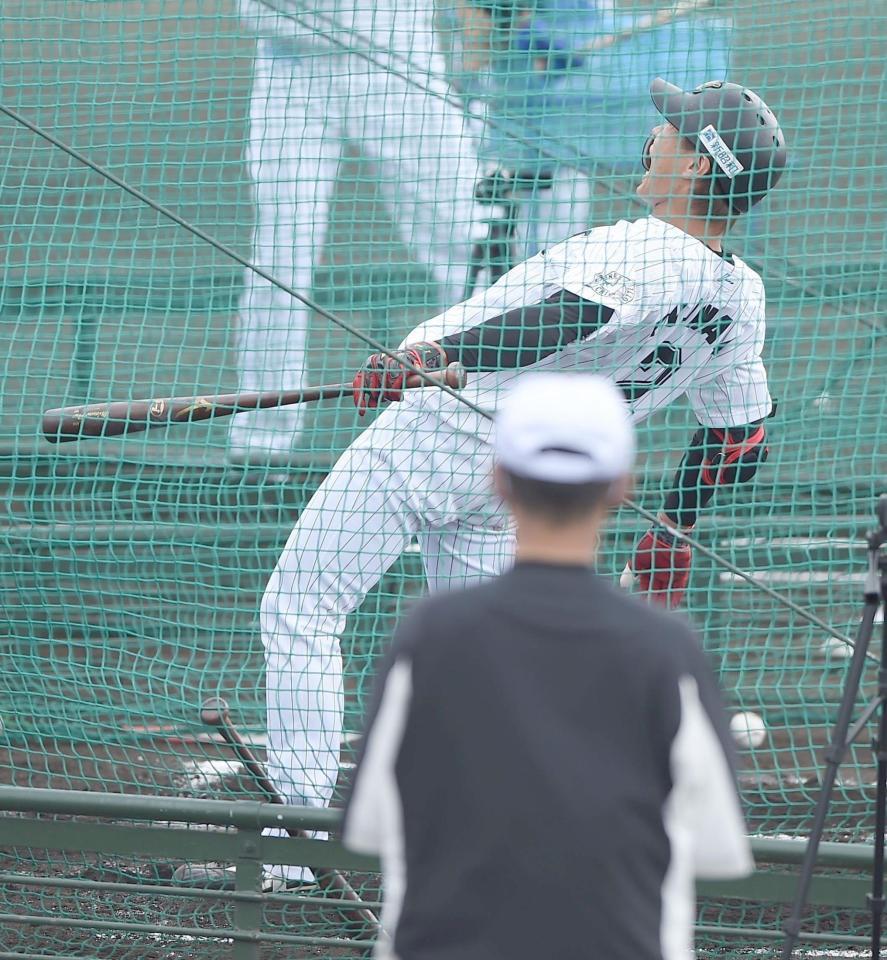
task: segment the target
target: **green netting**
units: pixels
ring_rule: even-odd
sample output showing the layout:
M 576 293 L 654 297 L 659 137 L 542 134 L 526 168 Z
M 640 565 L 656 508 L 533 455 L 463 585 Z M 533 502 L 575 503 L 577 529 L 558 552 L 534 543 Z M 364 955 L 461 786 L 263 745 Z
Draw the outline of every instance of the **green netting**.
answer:
M 852 635 L 858 622 L 866 530 L 885 480 L 884 197 L 885 14 L 882 0 L 860 0 L 842 12 L 822 0 L 699 3 L 649 29 L 649 6 L 557 0 L 478 8 L 401 0 L 356 17 L 349 6 L 267 0 L 7 1 L 3 3 L 2 102 L 376 340 L 393 348 L 415 325 L 462 298 L 467 264 L 492 208 L 471 201 L 479 165 L 498 164 L 523 175 L 503 225 L 518 259 L 584 228 L 644 214 L 634 195 L 641 146 L 655 117 L 645 88 L 657 73 L 685 85 L 725 74 L 758 90 L 777 111 L 791 147 L 791 168 L 773 195 L 732 229 L 729 246 L 763 275 L 768 297 L 766 363 L 779 414 L 767 424 L 772 456 L 754 483 L 720 497 L 694 531 L 718 559 L 697 554 L 686 605 L 719 669 L 731 709 L 758 712 L 768 726 L 764 745 L 742 753 L 745 807 L 754 832 L 803 835 L 808 826 L 820 763 L 848 663 L 839 637 Z M 0 117 L 1 336 L 4 373 L 0 412 L 0 478 L 5 499 L 0 566 L 2 777 L 9 783 L 211 796 L 249 791 L 198 719 L 201 698 L 221 694 L 256 744 L 264 743 L 264 661 L 259 626 L 260 597 L 296 518 L 339 454 L 364 428 L 348 398 L 285 411 L 53 447 L 39 437 L 44 408 L 116 398 L 205 394 L 348 381 L 369 347 L 321 315 L 250 279 L 240 265 L 4 115 Z M 421 557 L 415 543 L 392 565 L 346 625 L 342 638 L 346 735 L 359 727 L 374 665 L 405 602 L 426 589 Z M 655 513 L 696 421 L 681 400 L 641 426 L 637 503 Z M 827 830 L 832 839 L 870 837 L 873 762 L 859 747 L 845 765 Z M 616 578 L 647 521 L 626 507 L 613 518 L 600 569 Z M 761 583 L 810 612 L 824 627 L 760 589 Z M 527 24 L 543 24 L 530 52 L 520 47 Z M 876 678 L 872 663 L 859 699 L 872 694 Z

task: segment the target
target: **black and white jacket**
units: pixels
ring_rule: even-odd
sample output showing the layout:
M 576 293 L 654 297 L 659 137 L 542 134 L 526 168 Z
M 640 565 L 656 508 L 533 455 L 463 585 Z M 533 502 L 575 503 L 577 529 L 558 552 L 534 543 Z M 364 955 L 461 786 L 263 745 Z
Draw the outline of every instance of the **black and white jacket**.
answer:
M 403 960 L 530 960 L 592 957 L 607 960 L 686 960 L 693 956 L 694 879 L 748 875 L 753 866 L 732 772 L 730 739 L 715 679 L 694 637 L 682 619 L 628 597 L 585 568 L 520 563 L 505 575 L 471 590 L 427 598 L 402 622 L 383 672 L 346 812 L 343 840 L 351 849 L 381 855 L 385 884 L 384 937 L 376 956 Z

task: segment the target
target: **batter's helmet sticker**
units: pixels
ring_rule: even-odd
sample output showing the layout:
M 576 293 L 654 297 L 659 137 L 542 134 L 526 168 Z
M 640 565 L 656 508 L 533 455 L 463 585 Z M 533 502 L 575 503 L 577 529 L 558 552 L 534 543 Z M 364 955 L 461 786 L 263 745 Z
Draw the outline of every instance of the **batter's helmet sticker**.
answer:
M 731 179 L 744 170 L 743 166 L 718 133 L 714 126 L 710 124 L 702 129 L 698 135 L 700 141 L 726 176 Z
M 596 274 L 589 285 L 591 290 L 602 299 L 614 301 L 623 304 L 631 303 L 636 297 L 636 284 L 628 278 L 614 271 Z

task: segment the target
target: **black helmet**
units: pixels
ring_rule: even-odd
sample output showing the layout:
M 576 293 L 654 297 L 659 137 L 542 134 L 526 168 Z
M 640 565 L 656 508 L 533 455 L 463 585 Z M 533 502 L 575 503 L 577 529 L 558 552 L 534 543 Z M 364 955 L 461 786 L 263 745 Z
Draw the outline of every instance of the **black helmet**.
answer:
M 659 77 L 651 82 L 650 92 L 656 109 L 685 137 L 705 150 L 712 157 L 713 189 L 727 201 L 733 214 L 742 214 L 762 199 L 781 177 L 787 162 L 785 139 L 774 114 L 756 93 L 737 84 L 720 81 L 708 81 L 689 93 Z

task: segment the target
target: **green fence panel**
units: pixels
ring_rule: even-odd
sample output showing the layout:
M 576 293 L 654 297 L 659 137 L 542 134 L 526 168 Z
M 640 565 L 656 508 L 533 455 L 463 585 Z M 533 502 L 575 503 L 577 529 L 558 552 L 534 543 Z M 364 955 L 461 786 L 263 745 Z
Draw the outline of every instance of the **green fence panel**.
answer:
M 10 958 L 132 956 L 153 958 L 199 955 L 244 960 L 275 957 L 343 957 L 365 955 L 374 933 L 344 911 L 341 899 L 317 889 L 299 893 L 260 893 L 258 868 L 264 857 L 279 863 L 298 863 L 307 856 L 314 864 L 342 870 L 367 910 L 379 911 L 378 863 L 346 852 L 338 842 L 259 836 L 263 826 L 327 830 L 339 821 L 333 812 L 248 802 L 233 803 L 84 792 L 0 787 L 0 889 L 3 895 L 1 955 Z M 782 911 L 793 896 L 805 843 L 798 840 L 760 840 L 754 842 L 757 872 L 742 881 L 701 883 L 697 929 L 700 956 L 742 957 L 773 948 L 779 940 Z M 873 852 L 870 845 L 826 842 L 820 849 L 798 956 L 817 955 L 816 951 L 860 950 L 866 943 L 865 901 Z M 201 858 L 235 864 L 242 883 L 233 891 L 187 889 L 169 883 L 169 870 L 181 861 Z M 817 930 L 815 920 L 832 919 L 827 929 Z M 527 907 L 532 910 L 533 894 L 528 890 Z

